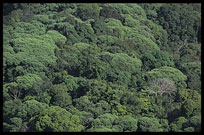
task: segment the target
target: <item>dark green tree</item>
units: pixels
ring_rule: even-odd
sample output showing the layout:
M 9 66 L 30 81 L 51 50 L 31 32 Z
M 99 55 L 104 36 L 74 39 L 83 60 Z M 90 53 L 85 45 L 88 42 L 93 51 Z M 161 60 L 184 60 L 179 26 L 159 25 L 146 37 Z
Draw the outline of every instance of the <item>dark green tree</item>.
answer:
M 161 132 L 163 131 L 160 124 L 158 119 L 154 118 L 142 117 L 138 119 L 138 131 L 143 132 Z
M 94 18 L 94 19 L 98 17 L 99 17 L 100 8 L 99 8 L 98 4 L 94 3 L 93 4 L 89 3 L 90 4 L 86 3 L 88 4 L 78 4 L 78 7 L 76 12 L 77 16 L 78 16 L 83 20 L 91 19 Z

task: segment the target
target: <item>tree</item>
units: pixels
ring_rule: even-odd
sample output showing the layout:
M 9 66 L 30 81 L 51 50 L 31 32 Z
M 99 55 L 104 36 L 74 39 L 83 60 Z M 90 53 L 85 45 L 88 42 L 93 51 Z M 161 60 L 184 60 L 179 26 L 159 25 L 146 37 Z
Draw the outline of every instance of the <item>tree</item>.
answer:
M 69 112 L 62 108 L 58 106 L 52 106 L 47 109 L 46 109 L 40 113 L 41 114 L 35 117 L 36 123 L 36 131 L 44 131 L 60 132 L 58 131 L 65 132 L 73 132 L 80 131 L 84 128 L 83 127 L 80 123 L 79 117 L 75 115 L 73 115 Z
M 105 79 L 112 82 L 120 84 L 129 84 L 131 80 L 131 74 L 138 75 L 140 72 L 141 63 L 140 59 L 136 58 L 133 58 L 127 55 L 122 53 L 118 53 L 114 54 L 107 52 L 106 52 L 99 55 L 99 59 L 109 64 L 105 67 L 104 68 L 102 74 L 104 75 L 100 75 L 101 77 L 101 79 Z
M 165 66 L 173 67 L 174 65 L 173 57 L 169 55 L 169 53 L 165 51 L 155 51 L 151 53 L 149 52 L 145 53 L 141 60 L 142 60 L 143 64 L 142 68 L 145 72 L 146 71 L 156 68 L 160 67 Z
M 201 131 L 201 116 L 199 115 L 197 115 L 192 117 L 188 120 L 187 125 L 188 127 L 192 129 L 194 129 L 190 131 L 194 131 L 199 132 Z
M 3 8 L 3 125 L 3 131 L 8 132 L 109 132 L 174 132 L 178 131 L 187 132 L 195 132 L 201 130 L 201 46 L 201 4 L 152 4 L 92 3 L 4 3 Z
M 89 112 L 83 111 L 79 112 L 81 113 L 80 120 L 82 124 L 84 127 L 83 131 L 86 131 L 89 127 L 90 129 L 91 122 L 93 118 L 93 114 Z
M 126 108 L 127 107 L 120 104 L 117 104 L 116 106 L 115 104 L 112 110 L 112 114 L 113 114 L 117 116 L 122 116 L 127 114 Z
M 48 108 L 48 104 L 42 103 L 35 100 L 28 100 L 24 102 L 24 105 L 26 109 L 27 113 L 27 118 L 30 118 L 34 116 L 38 115 L 43 111 Z
M 155 51 L 159 51 L 160 49 L 156 43 L 149 38 L 145 37 L 142 33 L 128 33 L 127 33 L 125 38 L 124 36 L 124 39 L 128 39 L 133 41 L 134 45 L 132 49 L 135 49 L 137 53 L 141 56 L 146 52 L 152 52 L 153 50 Z
M 11 45 L 12 43 L 13 53 L 11 53 L 6 50 L 4 50 L 5 54 L 4 52 L 5 62 L 10 61 L 7 65 L 7 75 L 5 76 L 13 76 L 12 73 L 13 72 L 15 76 L 18 75 L 32 74 L 37 74 L 41 76 L 42 78 L 46 78 L 45 74 L 49 74 L 48 66 L 50 65 L 54 66 L 56 63 L 56 58 L 54 52 L 54 51 L 56 47 L 55 42 L 64 38 L 59 33 L 51 31 L 47 33 L 49 33 L 50 34 L 45 34 L 43 28 L 41 28 L 39 22 L 38 23 L 30 24 L 25 22 L 23 23 L 19 23 L 20 27 L 19 25 L 14 32 L 15 34 L 15 38 L 11 39 L 10 40 Z M 24 31 L 29 31 L 30 33 L 28 34 L 24 33 Z M 7 80 L 10 81 L 14 81 L 12 80 Z M 35 26 L 37 25 L 38 27 Z
M 6 132 L 4 131 L 9 132 L 7 131 L 12 132 L 19 132 L 22 125 L 22 119 L 17 117 L 12 117 L 14 118 L 10 118 L 10 123 L 9 124 L 5 123 L 3 123 L 3 131 Z
M 143 132 L 161 132 L 163 131 L 159 122 L 158 119 L 154 118 L 142 117 L 138 119 L 138 131 Z
M 163 132 L 168 132 L 170 129 L 169 125 L 169 121 L 166 119 L 160 119 L 160 123 L 163 130 Z
M 185 63 L 200 61 L 201 57 L 201 46 L 200 44 L 192 43 L 187 43 L 180 49 L 179 54 L 180 52 L 180 60 L 176 60 L 179 62 L 176 62 L 178 66 L 180 66 Z
M 51 96 L 48 94 L 48 92 L 51 88 L 53 84 L 51 83 L 53 82 L 47 81 L 40 81 L 33 83 L 32 87 L 29 89 L 28 90 L 26 93 L 26 96 L 34 96 L 37 101 L 42 102 L 48 104 L 50 103 Z
M 193 102 L 193 100 L 189 99 L 187 100 L 183 103 L 181 108 L 184 115 L 184 116 L 189 117 L 195 115 L 199 115 L 200 113 L 201 108 L 200 107 L 200 103 L 198 104 L 197 102 Z
M 95 36 L 94 31 L 90 24 L 91 23 L 86 24 L 88 23 L 76 22 L 75 27 L 74 27 L 77 33 L 81 39 L 82 42 L 88 43 L 92 42 L 95 43 L 96 41 L 96 34 Z
M 29 73 L 23 76 L 19 76 L 16 78 L 16 82 L 20 85 L 24 87 L 23 88 L 25 89 L 25 91 L 31 88 L 33 84 L 37 82 L 42 81 L 42 80 L 38 75 L 34 74 L 31 74 Z
M 153 20 L 155 22 L 157 22 L 157 17 L 158 15 L 157 14 L 160 9 L 160 7 L 163 5 L 161 4 L 160 4 L 156 3 L 158 4 L 150 3 L 139 3 L 139 4 L 144 10 L 146 14 L 147 18 Z
M 15 99 L 17 100 L 13 100 L 5 101 L 3 105 L 3 111 L 4 109 L 3 113 L 4 119 L 5 120 L 9 118 L 15 117 L 24 118 L 26 117 L 27 113 L 25 109 L 25 105 L 24 107 L 23 104 L 20 99 Z
M 177 100 L 178 101 L 180 101 L 182 103 L 181 108 L 182 116 L 184 116 L 188 118 L 195 115 L 200 115 L 201 107 L 201 96 L 197 91 L 189 89 L 181 89 L 178 91 Z
M 92 4 L 88 3 L 90 4 L 78 4 L 78 7 L 76 12 L 77 16 L 78 16 L 84 21 L 88 19 L 95 18 L 99 17 L 100 8 L 99 8 L 98 4 L 94 3 L 95 4 Z
M 189 62 L 181 64 L 181 68 L 180 66 L 182 72 L 187 76 L 187 86 L 191 89 L 197 90 L 200 94 L 201 90 L 201 80 L 200 82 L 201 78 L 201 63 L 198 61 L 194 61 L 196 62 Z
M 136 132 L 138 128 L 137 123 L 138 123 L 137 119 L 135 119 L 132 117 L 128 115 L 124 115 L 126 116 L 122 116 L 118 117 L 117 121 L 114 123 L 117 124 L 112 127 L 115 127 L 117 129 L 116 127 L 118 126 L 120 127 L 119 132 Z
M 145 74 L 147 81 L 150 80 L 152 80 L 160 78 L 166 78 L 174 82 L 177 86 L 178 87 L 185 88 L 186 86 L 186 82 L 185 82 L 187 79 L 186 75 L 185 75 L 179 70 L 175 68 L 166 66 L 161 67 L 157 68 L 156 68 L 150 71 L 146 72 L 146 76 Z
M 112 112 L 111 111 L 111 107 L 112 107 L 108 102 L 104 100 L 100 100 L 97 104 L 96 102 L 96 108 L 99 110 L 101 110 L 99 114 L 97 115 L 108 113 Z M 92 110 L 92 112 L 93 112 L 93 111 Z
M 174 122 L 170 124 L 171 130 L 171 131 L 176 132 L 181 132 L 183 129 L 184 122 L 185 124 L 187 121 L 187 119 L 183 117 L 178 117 L 180 118 L 177 118 Z
M 91 112 L 92 108 L 96 107 L 95 106 L 89 99 L 90 98 L 86 96 L 82 96 L 79 98 L 77 98 L 73 100 L 73 105 L 78 109 L 81 111 Z
M 123 21 L 123 19 L 121 15 L 115 10 L 111 7 L 109 6 L 103 6 L 101 10 L 100 11 L 100 16 L 102 16 L 106 18 L 113 18 L 117 19 L 121 21 Z
M 201 17 L 194 17 L 196 16 L 200 16 L 200 7 L 197 7 L 197 12 L 193 7 L 198 5 L 194 4 L 196 5 L 192 4 L 163 4 L 160 8 L 157 13 L 158 14 L 157 17 L 159 21 L 160 25 L 162 25 L 164 29 L 166 29 L 170 35 L 169 37 L 170 41 L 178 41 L 179 39 L 183 41 L 186 39 L 195 42 L 195 38 L 197 38 L 197 27 L 194 26 L 197 24 L 199 26 L 197 23 L 198 22 L 200 22 L 200 19 L 199 20 L 199 21 L 196 19 Z M 175 34 L 175 36 L 172 35 Z M 175 37 L 178 36 L 178 38 Z M 193 40 L 194 38 L 194 41 Z
M 98 35 L 102 35 L 100 34 L 106 35 L 110 33 L 108 32 L 110 32 L 108 27 L 107 26 L 107 25 L 102 18 L 97 18 L 94 20 L 95 21 L 91 23 L 91 25 L 93 28 L 95 34 Z
M 91 132 L 96 131 L 94 132 L 98 131 L 96 132 L 101 131 L 107 131 L 105 132 L 110 131 L 114 131 L 114 128 L 113 130 L 112 126 L 114 122 L 116 118 L 117 120 L 117 116 L 114 115 L 109 113 L 107 113 L 102 115 L 101 115 L 97 118 L 92 121 L 91 126 L 91 128 L 87 131 L 93 131 Z
M 174 84 L 175 83 L 165 78 L 163 78 L 158 80 L 153 80 L 152 85 L 149 89 L 154 93 L 156 93 L 157 96 L 158 91 L 161 95 L 165 94 L 168 94 L 170 96 L 176 95 L 175 94 L 177 91 L 176 85 Z
M 63 83 L 54 85 L 53 86 L 51 90 L 50 93 L 52 97 L 51 102 L 51 104 L 62 107 L 63 108 L 68 106 L 72 104 L 72 100 L 70 95 L 68 94 L 68 90 L 67 86 Z
M 112 100 L 114 103 L 119 103 L 120 97 L 121 97 L 121 93 L 119 89 L 121 88 L 117 87 L 119 88 L 115 87 L 117 88 L 112 88 L 111 85 L 107 84 L 106 81 L 102 81 L 94 79 L 95 80 L 90 80 L 88 83 L 87 89 L 89 89 L 89 91 L 85 94 L 90 98 L 88 99 L 94 103 L 96 103 L 100 101 L 101 100 L 103 100 L 107 102 L 111 105 Z
M 10 83 L 4 84 L 3 91 L 4 89 L 3 94 L 5 99 L 3 100 L 15 99 L 13 100 L 18 99 L 22 96 L 22 93 L 24 89 L 25 88 L 21 85 L 19 85 L 15 82 Z

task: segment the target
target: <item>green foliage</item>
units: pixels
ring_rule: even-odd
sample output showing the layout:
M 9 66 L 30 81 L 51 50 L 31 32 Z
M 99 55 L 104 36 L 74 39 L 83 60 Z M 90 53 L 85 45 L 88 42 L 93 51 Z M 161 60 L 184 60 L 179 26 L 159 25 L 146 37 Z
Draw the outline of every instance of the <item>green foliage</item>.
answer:
M 123 116 L 119 117 L 115 123 L 116 123 L 118 124 L 113 126 L 113 127 L 118 128 L 119 132 L 136 132 L 138 128 L 137 123 L 138 123 L 137 119 L 135 119 L 132 117 L 128 115 Z
M 20 85 L 24 87 L 25 91 L 26 90 L 30 89 L 35 82 L 42 81 L 42 80 L 38 75 L 34 74 L 31 74 L 29 73 L 23 76 L 19 76 L 16 78 L 16 82 Z
M 138 4 L 133 4 L 130 3 L 126 4 L 128 6 L 128 9 L 129 7 L 133 15 L 134 14 L 138 14 L 136 15 L 143 17 L 141 18 L 146 18 L 146 15 L 144 9 L 139 6 Z
M 114 9 L 121 14 L 128 14 L 132 16 L 140 16 L 142 18 L 146 18 L 146 15 L 144 9 L 142 8 L 137 4 L 130 4 L 126 3 L 126 4 L 115 3 L 113 4 L 107 4 L 110 6 Z
M 201 4 L 181 3 L 182 4 L 166 3 L 141 3 L 137 4 L 129 3 L 10 3 L 3 3 L 3 91 L 3 131 L 8 132 L 125 132 L 201 132 L 201 25 Z
M 88 95 L 90 100 L 95 103 L 101 101 L 99 100 L 104 100 L 110 103 L 112 100 L 116 102 L 119 102 L 120 93 L 119 90 L 115 89 L 113 89 L 109 86 L 103 81 L 95 80 L 90 80 L 88 83 L 88 87 L 89 91 L 87 92 L 87 96 Z
M 192 127 L 187 127 L 189 128 L 185 128 L 184 131 L 185 132 L 194 132 L 196 130 Z
M 46 92 L 44 92 L 40 94 L 36 97 L 36 101 L 37 100 L 43 103 L 50 104 L 51 98 L 51 96 Z
M 11 25 L 15 26 L 16 21 L 17 22 L 20 22 L 21 20 L 22 15 L 23 17 L 23 13 L 21 9 L 17 9 L 19 10 L 15 10 L 11 11 L 10 15 L 8 17 L 8 21 L 7 19 L 5 23 Z
M 140 98 L 132 97 L 134 98 L 129 100 L 131 101 L 128 101 L 132 104 L 128 105 L 127 110 L 129 111 L 127 112 L 131 112 L 134 116 L 140 115 L 144 116 L 143 115 L 149 111 L 150 102 L 148 98 Z
M 184 62 L 188 62 L 199 61 L 201 58 L 201 46 L 200 44 L 192 43 L 188 43 L 180 50 L 180 54 L 181 60 L 184 64 Z
M 147 27 L 151 29 L 151 33 L 152 33 L 155 39 L 156 40 L 152 40 L 161 48 L 159 49 L 166 49 L 168 46 L 168 42 L 167 44 L 168 40 L 168 35 L 166 30 L 164 29 L 159 25 L 157 25 L 151 22 L 152 21 L 147 21 L 147 24 L 145 25 L 149 26 Z
M 47 109 L 41 112 L 40 115 L 37 116 L 36 121 L 36 131 L 50 131 L 57 132 L 61 131 L 74 132 L 80 131 L 84 128 L 83 127 L 80 123 L 79 117 L 75 115 L 73 115 L 69 112 L 64 109 L 57 106 L 52 106 Z
M 161 126 L 163 130 L 163 132 L 168 132 L 170 128 L 168 122 L 168 120 L 166 119 L 161 119 L 160 122 Z
M 159 21 L 157 19 L 158 14 L 157 13 L 159 10 L 161 6 L 162 8 L 162 4 L 158 3 L 154 4 L 156 3 L 139 3 L 139 4 L 145 11 L 147 18 L 153 20 L 155 22 Z
M 79 35 L 82 40 L 80 41 L 87 43 L 91 42 L 95 43 L 96 37 L 94 33 L 94 31 L 90 24 L 83 23 L 77 22 L 75 25 L 75 30 L 76 30 L 78 35 Z
M 48 15 L 40 15 L 38 14 L 34 16 L 34 20 L 38 21 L 44 24 L 51 24 L 55 22 L 55 20 L 50 18 Z
M 137 129 L 141 132 L 161 132 L 163 131 L 159 122 L 158 119 L 154 118 L 142 117 L 138 119 L 138 128 L 140 129 Z
M 150 39 L 145 37 L 144 35 L 140 34 L 136 34 L 132 33 L 134 34 L 131 33 L 131 35 L 126 35 L 128 36 L 123 39 L 128 39 L 132 40 L 134 44 L 133 49 L 135 49 L 138 54 L 141 55 L 142 55 L 146 52 L 153 51 L 151 50 L 157 51 L 161 50 L 160 49 L 156 43 L 155 43 Z
M 59 84 L 53 85 L 53 86 L 50 92 L 52 97 L 51 101 L 51 105 L 52 104 L 56 106 L 59 106 L 63 108 L 68 106 L 72 104 L 72 101 L 71 96 L 67 93 L 68 91 L 68 89 L 66 85 L 62 83 L 63 84 Z
M 112 124 L 117 117 L 118 116 L 115 116 L 109 113 L 108 113 L 101 115 L 96 119 L 92 122 L 92 128 L 98 128 L 103 127 L 103 126 L 107 128 L 111 128 L 112 126 Z
M 66 41 L 67 40 L 66 37 L 65 37 L 58 32 L 53 30 L 51 30 L 47 32 L 46 35 L 47 37 L 48 35 L 50 39 L 51 38 L 55 43 L 60 42 L 62 42 L 63 45 Z
M 54 53 L 54 51 L 56 47 L 55 43 L 58 39 L 57 40 L 58 35 L 54 35 L 50 34 L 51 35 L 45 34 L 40 36 L 36 35 L 34 37 L 30 34 L 22 33 L 24 34 L 18 33 L 16 33 L 17 35 L 18 36 L 10 41 L 12 43 L 13 49 L 15 53 L 12 54 L 5 50 L 4 56 L 5 58 L 5 62 L 10 61 L 7 66 L 9 67 L 10 65 L 10 68 L 6 69 L 10 72 L 7 72 L 7 74 L 8 78 L 13 71 L 17 76 L 17 74 L 24 75 L 29 73 L 36 74 L 40 75 L 42 78 L 46 78 L 45 77 L 42 72 L 49 72 L 48 69 L 49 69 L 47 66 L 56 64 L 56 57 Z M 19 67 L 15 69 L 15 65 L 16 67 L 17 65 L 21 65 Z M 11 78 L 10 81 L 14 81 Z M 57 38 L 53 38 L 53 37 L 53 36 Z
M 136 76 L 139 72 L 140 74 L 141 61 L 137 58 L 133 58 L 125 54 L 121 53 L 112 54 L 112 53 L 105 52 L 105 53 L 100 54 L 99 56 L 101 60 L 109 64 L 104 70 L 104 76 L 102 76 L 102 79 L 107 79 L 107 80 L 112 82 L 121 84 L 123 83 L 127 84 L 130 83 L 131 75 L 131 74 L 135 74 Z
M 126 115 L 127 114 L 126 107 L 120 104 L 117 104 L 119 105 L 115 105 L 117 106 L 112 109 L 112 114 L 113 114 L 117 116 Z
M 35 100 L 28 100 L 24 102 L 27 113 L 27 117 L 31 117 L 35 116 L 39 114 L 44 110 L 48 108 L 48 105 L 44 103 L 39 102 Z
M 187 78 L 181 71 L 175 68 L 166 66 L 161 67 L 157 68 L 156 68 L 150 71 L 146 72 L 146 76 L 148 80 L 150 80 L 158 78 L 166 78 L 171 80 L 174 81 L 177 86 L 177 87 L 181 87 L 185 88 L 186 86 L 186 82 L 185 82 Z
M 199 22 L 198 24 L 201 14 L 200 13 L 201 8 L 198 6 L 196 10 L 193 8 L 198 5 L 194 4 L 175 4 L 171 3 L 173 4 L 163 4 L 163 5 L 158 12 L 158 19 L 160 23 L 167 31 L 171 36 L 169 36 L 169 39 L 172 41 L 176 40 L 177 42 L 179 39 L 184 41 L 186 39 L 190 41 L 194 41 L 197 40 L 197 33 L 200 26 Z
M 170 124 L 171 130 L 171 131 L 176 132 L 181 132 L 183 128 L 183 124 L 187 122 L 187 121 L 184 117 L 180 117 L 178 118 L 174 121 L 174 122 Z
M 196 62 L 191 62 L 183 63 L 181 66 L 181 71 L 186 75 L 188 79 L 187 80 L 187 86 L 191 89 L 197 90 L 200 94 L 201 92 L 201 63 L 198 61 L 194 61 Z
M 164 51 L 155 51 L 151 53 L 148 53 L 150 52 L 144 54 L 143 59 L 142 57 L 143 65 L 143 70 L 149 70 L 160 67 L 165 66 L 173 67 L 174 65 L 173 57 L 170 56 L 168 52 Z
M 184 113 L 186 117 L 187 115 L 187 117 L 200 114 L 200 109 L 201 111 L 200 104 L 196 103 L 198 102 L 193 102 L 193 100 L 189 99 L 187 100 L 186 100 L 182 106 L 182 108 L 181 108 L 183 113 Z
M 8 92 L 7 84 L 4 84 L 3 87 L 3 101 L 5 101 L 9 99 L 10 97 L 9 93 Z
M 12 100 L 6 101 L 4 102 L 3 107 L 4 112 L 3 113 L 4 119 L 8 118 L 17 117 L 21 118 L 25 118 L 27 114 L 26 108 L 25 107 L 21 101 L 22 100 L 17 99 L 16 100 Z
M 192 132 L 193 131 L 200 132 L 201 130 L 201 116 L 200 115 L 196 115 L 196 116 L 191 117 L 188 122 L 188 125 Z
M 123 25 L 126 26 L 131 27 L 135 27 L 140 25 L 140 22 L 139 21 L 134 19 L 130 16 L 128 18 L 127 16 L 124 20 L 124 21 Z
M 178 93 L 177 100 L 180 101 L 184 101 L 188 99 L 189 95 L 189 91 L 185 89 L 179 89 L 177 95 Z
M 178 99 L 176 100 L 181 101 L 182 101 L 182 103 L 181 110 L 184 116 L 188 117 L 196 115 L 200 115 L 201 107 L 201 96 L 197 91 L 188 89 L 182 89 L 178 91 Z
M 37 96 L 35 97 L 38 101 L 43 102 L 50 102 L 50 98 L 52 98 L 48 95 L 47 91 L 48 92 L 52 85 L 53 84 L 49 81 L 39 81 L 41 82 L 36 82 L 32 85 L 31 89 L 29 89 L 27 93 L 26 92 L 27 96 Z
M 91 23 L 92 26 L 95 34 L 97 35 L 104 34 L 109 34 L 110 31 L 109 30 L 106 23 L 105 23 L 103 19 L 99 18 L 98 20 L 97 17 L 94 21 L 94 22 Z
M 14 118 L 10 118 L 10 124 L 4 123 L 3 122 L 4 130 L 4 131 L 9 132 L 7 131 L 14 132 L 18 132 L 20 130 L 22 123 L 22 119 L 17 117 L 12 117 Z
M 114 18 L 118 20 L 122 21 L 123 19 L 119 13 L 110 6 L 103 6 L 101 10 L 100 11 L 100 16 L 102 16 L 106 18 Z
M 41 35 L 45 34 L 46 30 L 46 27 L 41 23 L 37 21 L 33 21 L 30 23 L 26 22 L 16 23 L 16 24 L 15 28 L 16 26 L 15 32 L 16 32 L 15 36 L 18 37 L 18 34 L 23 33 L 21 34 L 25 33 L 33 35 Z M 19 36 L 21 37 L 20 34 Z
M 88 131 L 96 132 L 101 131 L 101 132 L 105 131 L 110 132 L 136 132 L 138 127 L 137 126 L 137 120 L 128 115 L 123 116 L 119 117 L 116 116 L 109 113 L 107 113 L 102 115 L 101 115 L 96 119 L 93 120 L 91 124 L 91 127 L 93 127 L 89 130 Z
M 94 3 L 95 4 L 78 4 L 78 7 L 76 12 L 77 16 L 78 16 L 83 20 L 92 19 L 90 18 L 95 18 L 99 17 L 100 8 L 99 8 L 98 4 Z
M 89 112 L 93 109 L 91 108 L 94 108 L 94 104 L 87 98 L 90 98 L 86 96 L 82 96 L 79 98 L 74 99 L 74 102 L 73 103 L 75 107 L 81 111 L 84 111 Z
M 118 38 L 113 36 L 107 35 L 101 35 L 97 37 L 99 38 L 98 39 L 97 44 L 101 45 L 101 44 L 105 46 L 106 45 L 110 45 L 110 46 L 114 45 L 114 44 L 118 39 Z M 100 47 L 100 46 L 99 45 L 99 47 Z M 102 45 L 102 47 L 103 47 L 103 46 Z

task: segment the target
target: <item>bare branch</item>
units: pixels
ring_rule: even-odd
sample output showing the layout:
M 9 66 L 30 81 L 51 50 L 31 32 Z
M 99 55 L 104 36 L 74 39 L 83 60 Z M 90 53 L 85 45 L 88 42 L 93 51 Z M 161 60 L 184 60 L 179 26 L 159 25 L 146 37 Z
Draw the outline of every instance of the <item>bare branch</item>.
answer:
M 154 93 L 160 93 L 161 95 L 168 94 L 170 96 L 174 95 L 175 94 L 177 90 L 176 86 L 173 81 L 171 81 L 165 78 L 164 78 L 157 80 L 153 80 L 152 83 L 151 87 L 149 87 L 149 91 L 150 90 Z
M 15 86 L 17 87 L 12 87 L 9 89 L 9 93 L 12 98 L 15 99 L 19 98 L 21 95 L 21 90 L 24 88 L 21 86 Z

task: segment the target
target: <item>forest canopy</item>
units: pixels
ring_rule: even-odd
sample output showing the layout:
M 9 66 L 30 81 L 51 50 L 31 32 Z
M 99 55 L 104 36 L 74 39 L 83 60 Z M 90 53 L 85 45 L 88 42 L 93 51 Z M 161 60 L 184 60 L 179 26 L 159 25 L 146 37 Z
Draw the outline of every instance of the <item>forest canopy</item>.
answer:
M 3 3 L 3 131 L 7 132 L 201 132 L 201 3 Z

